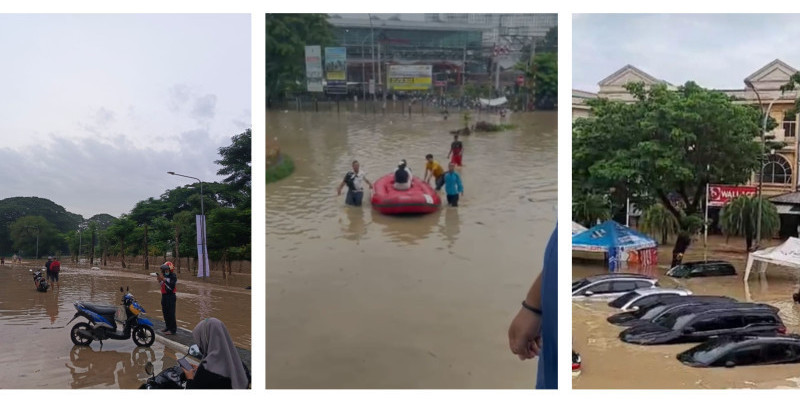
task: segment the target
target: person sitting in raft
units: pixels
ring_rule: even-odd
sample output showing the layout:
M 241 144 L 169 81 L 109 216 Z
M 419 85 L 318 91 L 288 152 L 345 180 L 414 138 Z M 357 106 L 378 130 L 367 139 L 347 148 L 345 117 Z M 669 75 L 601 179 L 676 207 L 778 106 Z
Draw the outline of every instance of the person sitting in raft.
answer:
M 401 160 L 401 162 L 399 163 L 394 175 L 394 183 L 393 185 L 396 190 L 407 190 L 411 188 L 412 176 L 411 170 L 407 165 L 406 160 Z

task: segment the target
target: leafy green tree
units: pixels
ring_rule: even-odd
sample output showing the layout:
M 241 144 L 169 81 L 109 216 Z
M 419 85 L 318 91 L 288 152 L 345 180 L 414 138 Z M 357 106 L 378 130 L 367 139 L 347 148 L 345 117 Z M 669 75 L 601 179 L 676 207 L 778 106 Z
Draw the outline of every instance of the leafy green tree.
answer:
M 537 53 L 533 59 L 533 69 L 532 73 L 534 82 L 535 104 L 537 109 L 548 110 L 554 109 L 557 103 L 558 91 L 558 72 L 557 61 L 558 57 L 557 53 Z
M 231 260 L 234 258 L 240 259 L 245 258 L 249 258 L 251 238 L 251 216 L 250 209 L 245 209 L 241 210 L 228 208 L 217 208 L 208 215 L 208 226 L 214 226 L 213 230 L 209 229 L 207 233 L 209 248 L 209 255 L 224 262 L 223 273 L 223 278 L 231 273 Z M 227 267 L 227 275 L 224 269 Z
M 572 209 L 573 221 L 577 222 L 584 226 L 590 228 L 596 225 L 598 221 L 605 221 L 611 218 L 611 205 L 607 196 L 589 193 L 590 194 L 574 193 L 575 201 L 573 202 Z
M 305 46 L 312 45 L 328 46 L 334 42 L 333 29 L 326 14 L 266 14 L 266 92 L 268 109 L 272 107 L 272 101 L 284 98 L 288 92 L 302 90 L 305 80 Z
M 13 248 L 19 251 L 23 254 L 27 254 L 33 256 L 37 254 L 37 238 L 38 240 L 38 256 L 49 254 L 56 254 L 64 248 L 64 242 L 62 237 L 54 225 L 42 216 L 25 216 L 19 218 L 9 226 L 10 236 L 13 242 Z
M 661 234 L 661 244 L 663 245 L 667 244 L 668 236 L 673 235 L 678 233 L 680 229 L 680 225 L 674 215 L 669 212 L 662 204 L 657 203 L 645 210 L 642 216 L 642 221 L 640 226 L 643 231 L 652 235 Z
M 740 236 L 745 238 L 746 245 L 748 252 L 752 247 L 754 238 L 756 237 L 759 198 L 747 196 L 738 196 L 723 207 L 720 213 L 720 227 L 727 236 Z M 762 215 L 761 226 L 762 236 L 767 237 L 774 236 L 780 229 L 780 218 L 775 205 L 771 203 L 768 199 L 761 198 Z
M 121 217 L 112 223 L 107 230 L 109 242 L 117 254 L 121 255 L 121 263 L 123 268 L 128 268 L 124 259 L 130 245 L 136 241 L 134 239 L 136 227 L 136 222 L 127 215 L 123 214 Z
M 232 144 L 227 147 L 223 147 L 219 149 L 219 154 L 222 158 L 214 162 L 224 167 L 217 171 L 217 175 L 228 175 L 222 182 L 229 185 L 234 190 L 249 194 L 251 185 L 251 130 L 247 129 L 244 133 L 232 137 Z
M 788 82 L 780 87 L 783 95 L 787 91 L 793 91 L 797 90 L 798 86 L 800 86 L 800 72 L 795 72 L 790 78 Z M 795 102 L 795 107 L 793 111 L 795 114 L 800 111 L 800 97 L 798 97 Z
M 593 119 L 577 119 L 573 125 L 573 178 L 579 186 L 604 191 L 611 187 L 626 187 L 635 203 L 659 202 L 679 221 L 680 229 L 673 254 L 684 253 L 691 242 L 690 238 L 702 225 L 700 214 L 706 184 L 710 182 L 745 183 L 758 166 L 761 153 L 759 141 L 761 112 L 753 107 L 737 104 L 725 94 L 705 89 L 691 81 L 676 90 L 670 90 L 664 85 L 655 85 L 647 91 L 642 83 L 630 83 L 626 87 L 636 100 L 630 104 L 604 99 L 591 100 Z
M 541 42 L 537 44 L 536 48 L 536 52 L 539 53 L 545 52 L 556 53 L 558 52 L 558 26 L 553 26 L 555 27 L 550 28 Z

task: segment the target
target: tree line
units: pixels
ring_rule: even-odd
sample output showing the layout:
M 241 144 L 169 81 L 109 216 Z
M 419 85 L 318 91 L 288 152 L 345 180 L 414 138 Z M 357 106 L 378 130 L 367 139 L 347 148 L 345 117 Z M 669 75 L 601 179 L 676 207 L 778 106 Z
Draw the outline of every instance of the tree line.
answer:
M 41 215 L 25 215 L 9 224 L 9 235 L 14 251 L 33 258 L 38 240 L 38 256 L 66 254 L 75 261 L 80 255 L 93 263 L 99 257 L 105 264 L 110 257 L 119 259 L 123 268 L 130 268 L 129 261 L 131 257 L 144 256 L 144 268 L 148 269 L 151 264 L 159 264 L 171 258 L 180 269 L 180 258 L 197 258 L 195 215 L 201 214 L 200 183 L 194 183 L 165 191 L 158 197 L 139 201 L 131 211 L 117 218 L 102 214 L 63 228 L 53 223 L 51 219 Z M 208 252 L 210 260 L 224 262 L 223 276 L 231 273 L 231 261 L 251 259 L 251 129 L 243 133 L 232 137 L 232 145 L 218 149 L 221 158 L 214 162 L 221 166 L 217 174 L 226 177 L 220 182 L 203 182 L 202 187 L 202 201 L 206 216 Z

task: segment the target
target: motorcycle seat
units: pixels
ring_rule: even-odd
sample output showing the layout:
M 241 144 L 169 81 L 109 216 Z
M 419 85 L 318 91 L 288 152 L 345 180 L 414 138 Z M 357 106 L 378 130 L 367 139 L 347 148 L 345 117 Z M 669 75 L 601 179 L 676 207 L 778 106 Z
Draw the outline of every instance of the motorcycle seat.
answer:
M 118 309 L 114 306 L 102 305 L 87 303 L 82 303 L 83 307 L 84 307 L 98 314 L 105 316 L 111 315 L 113 317 Z

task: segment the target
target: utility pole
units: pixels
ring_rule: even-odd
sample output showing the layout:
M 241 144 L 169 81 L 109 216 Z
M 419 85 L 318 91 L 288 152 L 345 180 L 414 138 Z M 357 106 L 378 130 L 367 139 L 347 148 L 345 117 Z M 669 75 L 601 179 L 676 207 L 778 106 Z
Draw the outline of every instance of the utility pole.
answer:
M 500 90 L 499 81 L 500 70 L 499 59 L 499 52 L 496 44 L 495 47 L 495 55 L 494 53 L 495 59 L 495 89 L 498 94 Z M 498 14 L 498 22 L 497 41 L 499 41 L 501 35 L 503 14 Z
M 374 33 L 371 14 L 367 14 L 369 15 L 370 28 L 371 34 L 370 33 L 371 39 L 371 48 L 372 68 L 372 78 L 374 82 L 375 76 L 375 52 Z M 374 90 L 373 93 L 373 105 L 376 100 L 376 96 Z

